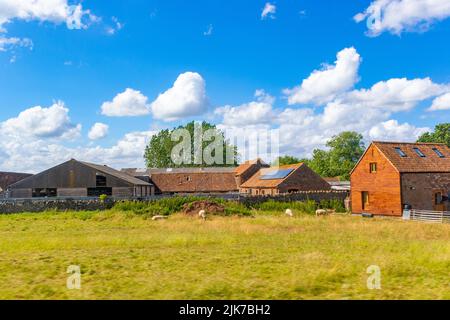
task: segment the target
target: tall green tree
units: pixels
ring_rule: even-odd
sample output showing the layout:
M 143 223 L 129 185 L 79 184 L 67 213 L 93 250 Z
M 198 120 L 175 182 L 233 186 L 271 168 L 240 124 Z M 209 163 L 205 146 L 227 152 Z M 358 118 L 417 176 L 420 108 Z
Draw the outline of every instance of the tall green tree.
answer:
M 450 123 L 444 123 L 436 126 L 434 132 L 428 132 L 419 137 L 418 142 L 431 143 L 443 143 L 450 147 Z
M 237 148 L 225 139 L 223 132 L 218 129 L 215 125 L 205 122 L 198 124 L 193 121 L 183 126 L 180 126 L 171 130 L 166 129 L 161 131 L 152 138 L 145 150 L 144 157 L 148 168 L 168 168 L 191 167 L 222 167 L 233 166 L 238 163 L 238 153 Z M 190 161 L 182 161 L 182 163 L 176 163 L 172 156 L 175 150 L 183 144 L 186 146 L 187 151 L 184 155 L 184 159 Z M 205 150 L 212 150 L 211 155 L 223 160 L 212 163 L 207 163 L 201 152 Z M 216 154 L 216 149 L 210 147 L 214 143 L 222 144 L 220 149 L 221 154 Z M 176 134 L 180 132 L 188 133 L 190 139 L 186 141 L 184 134 Z M 194 142 L 200 141 L 202 148 L 197 148 L 201 145 Z M 200 162 L 194 161 L 199 158 Z M 200 159 L 199 156 L 198 150 L 200 150 Z M 227 161 L 228 156 L 231 160 Z
M 365 148 L 362 135 L 355 132 L 342 132 L 342 133 L 334 137 L 327 142 L 328 151 L 316 149 L 313 153 L 313 158 L 309 163 L 310 167 L 323 177 L 339 177 L 344 180 L 348 180 L 350 177 L 350 173 L 364 152 Z
M 275 166 L 280 166 L 297 164 L 299 163 L 309 161 L 306 159 L 301 159 L 293 156 L 285 155 L 286 156 L 281 156 L 276 159 L 273 164 Z

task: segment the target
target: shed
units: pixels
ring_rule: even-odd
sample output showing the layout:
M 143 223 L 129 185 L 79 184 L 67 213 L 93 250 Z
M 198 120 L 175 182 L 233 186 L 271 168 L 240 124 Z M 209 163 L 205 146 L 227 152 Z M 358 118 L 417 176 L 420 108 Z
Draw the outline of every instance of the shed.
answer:
M 10 197 L 15 198 L 50 197 L 97 197 L 104 194 L 104 195 L 127 198 L 132 197 L 146 197 L 152 195 L 154 191 L 153 185 L 107 166 L 83 162 L 72 159 L 59 165 L 27 178 L 9 186 Z

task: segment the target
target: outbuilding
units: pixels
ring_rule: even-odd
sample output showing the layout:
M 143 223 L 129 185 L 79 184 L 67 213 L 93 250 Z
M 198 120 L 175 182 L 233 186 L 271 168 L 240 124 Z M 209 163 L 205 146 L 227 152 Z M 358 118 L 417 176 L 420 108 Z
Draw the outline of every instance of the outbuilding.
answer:
M 151 196 L 154 192 L 153 185 L 149 183 L 104 165 L 93 164 L 72 159 L 71 160 L 40 173 L 27 178 L 9 186 L 9 197 L 14 198 L 35 198 L 58 197 L 96 197 L 103 195 L 128 198 L 133 197 L 146 197 Z
M 373 142 L 366 151 L 351 173 L 351 192 L 352 210 L 354 214 L 370 213 L 376 215 L 401 216 L 405 207 L 417 210 L 444 211 L 450 211 L 449 195 L 450 191 L 450 148 L 444 144 L 414 143 Z
M 299 164 L 268 168 L 262 168 L 247 181 L 240 186 L 240 193 L 253 196 L 262 196 L 283 194 L 290 193 L 294 193 L 302 191 L 326 191 L 331 190 L 331 186 L 327 182 L 304 163 L 299 163 Z

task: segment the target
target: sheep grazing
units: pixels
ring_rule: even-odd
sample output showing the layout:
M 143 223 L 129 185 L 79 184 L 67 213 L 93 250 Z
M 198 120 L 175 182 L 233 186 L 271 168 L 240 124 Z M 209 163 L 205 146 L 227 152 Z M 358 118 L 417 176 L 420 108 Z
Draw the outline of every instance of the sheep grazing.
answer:
M 293 217 L 293 213 L 291 209 L 287 209 L 285 213 L 287 216 L 292 217 Z
M 206 212 L 205 210 L 201 210 L 199 213 L 199 217 L 204 220 L 206 220 Z
M 316 214 L 317 218 L 319 216 L 326 216 L 336 213 L 336 210 L 328 210 L 324 209 L 320 209 L 316 211 Z
M 154 216 L 152 219 L 153 221 L 166 220 L 167 218 L 166 216 L 156 215 L 158 216 Z

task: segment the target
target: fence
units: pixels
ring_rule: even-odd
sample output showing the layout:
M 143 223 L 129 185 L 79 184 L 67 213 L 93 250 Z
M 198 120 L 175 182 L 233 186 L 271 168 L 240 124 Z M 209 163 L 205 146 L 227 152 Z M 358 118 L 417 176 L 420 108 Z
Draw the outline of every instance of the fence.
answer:
M 414 221 L 420 221 L 432 223 L 450 223 L 450 212 L 438 211 L 416 210 L 411 210 L 410 219 Z

